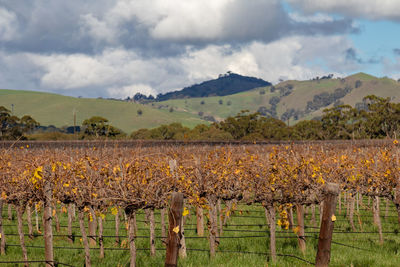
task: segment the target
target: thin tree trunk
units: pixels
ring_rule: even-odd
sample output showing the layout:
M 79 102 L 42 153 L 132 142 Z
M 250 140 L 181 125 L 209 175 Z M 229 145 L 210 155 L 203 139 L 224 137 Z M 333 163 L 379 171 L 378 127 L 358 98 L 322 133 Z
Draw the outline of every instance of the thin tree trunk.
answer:
M 373 199 L 373 212 L 374 224 L 376 224 L 378 228 L 380 243 L 382 246 L 383 242 L 383 238 L 381 221 L 380 216 L 380 200 L 378 196 L 375 196 Z
M 12 207 L 12 205 L 10 204 L 8 204 L 8 219 L 9 221 L 13 220 Z
M 356 231 L 356 229 L 354 223 L 354 215 L 355 201 L 355 197 L 353 195 L 349 195 L 349 203 L 350 207 L 349 212 L 349 219 L 350 225 L 352 229 L 352 231 Z
M 72 206 L 72 221 L 75 221 L 76 219 L 76 208 L 75 204 L 71 204 Z
M 100 216 L 98 216 L 98 221 L 99 235 L 98 239 L 100 248 L 100 252 L 99 256 L 100 258 L 104 258 L 104 248 L 103 231 L 103 218 Z
M 360 195 L 357 191 L 356 198 L 357 196 L 356 201 L 356 207 L 357 213 L 361 212 L 359 210 L 359 205 L 360 207 L 359 203 L 360 197 Z
M 316 224 L 316 217 L 315 208 L 315 204 L 312 204 L 311 207 L 311 222 L 312 226 L 314 226 L 315 228 Z
M 74 204 L 68 204 L 68 211 L 67 209 L 68 216 L 67 229 L 69 242 L 72 243 L 74 243 L 74 237 L 72 231 L 73 212 L 73 208 L 72 205 Z
M 228 220 L 229 219 L 232 208 L 232 207 L 234 200 L 228 200 L 230 201 L 226 201 L 226 213 L 224 214 L 225 216 L 224 215 L 223 225 L 226 225 Z
M 90 267 L 91 266 L 90 255 L 90 249 L 88 239 L 86 232 L 84 221 L 84 217 L 85 217 L 84 213 L 83 208 L 78 208 L 78 213 L 80 229 L 82 237 L 83 245 L 84 245 L 85 259 L 85 265 L 86 267 Z
M 17 216 L 18 226 L 18 232 L 20 241 L 20 245 L 22 250 L 23 258 L 25 262 L 24 266 L 29 266 L 28 261 L 27 249 L 26 248 L 24 236 L 23 227 L 23 218 L 24 208 L 26 207 L 16 207 Z
M 96 237 L 96 233 L 97 225 L 96 216 L 94 211 L 92 207 L 90 205 L 89 210 L 90 214 L 89 215 L 88 232 L 89 230 L 89 240 L 90 246 L 95 247 L 97 244 Z
M 386 203 L 385 208 L 385 212 L 384 219 L 387 220 L 389 213 L 389 204 L 390 206 L 389 200 L 387 197 L 385 201 Z
M 217 204 L 218 219 L 219 231 L 219 236 L 222 236 L 223 231 L 222 216 L 223 216 L 221 206 L 221 201 L 222 200 L 218 199 Z
M 127 214 L 128 218 L 128 234 L 129 238 L 130 258 L 130 267 L 135 267 L 136 265 L 136 256 L 135 237 L 135 230 L 136 220 L 135 211 L 133 210 Z
M 33 239 L 33 229 L 32 224 L 31 209 L 31 205 L 28 204 L 26 208 L 27 208 L 26 213 L 27 211 L 27 218 L 28 230 L 28 234 L 29 238 Z
M 211 197 L 209 200 L 210 209 L 209 212 L 209 217 L 210 221 L 209 226 L 209 231 L 210 239 L 209 237 L 210 247 L 210 256 L 213 257 L 215 256 L 218 239 L 217 238 L 218 233 L 217 220 L 217 214 L 216 216 L 217 211 L 216 204 L 216 199 L 214 202 L 214 198 Z
M 1 213 L 0 220 L 0 253 L 1 255 L 5 255 L 6 253 L 6 249 L 5 251 L 6 245 L 6 238 L 4 233 L 3 224 L 3 218 L 2 214 L 3 210 L 3 203 L 4 203 L 3 199 L 0 198 L 0 215 Z
M 52 191 L 51 186 L 49 181 L 46 181 L 44 187 L 44 194 L 43 217 L 44 240 L 45 248 L 45 254 L 46 266 L 51 267 L 55 266 L 54 263 L 53 242 L 52 215 Z
M 297 234 L 298 236 L 298 240 L 300 251 L 304 254 L 306 250 L 305 229 L 304 231 L 304 208 L 302 205 L 298 204 L 296 206 L 298 230 Z
M 196 207 L 196 211 L 197 225 L 197 235 L 200 236 L 204 236 L 204 226 L 203 209 L 200 207 Z
M 270 252 L 272 260 L 274 263 L 276 260 L 276 219 L 275 210 L 272 203 L 270 204 L 267 204 L 267 206 L 263 207 L 267 210 L 268 220 L 270 222 L 269 226 L 270 230 Z
M 60 223 L 57 211 L 57 207 L 56 203 L 54 204 L 53 205 L 53 211 L 54 217 L 56 224 L 56 232 L 60 232 Z
M 150 208 L 152 209 L 149 209 L 149 213 L 150 229 L 150 254 L 153 258 L 156 254 L 155 237 L 155 221 L 154 212 L 154 208 Z
M 343 194 L 339 193 L 338 198 L 338 206 L 339 204 L 338 212 L 340 216 L 342 211 L 342 206 L 341 195 Z
M 119 231 L 120 227 L 120 220 L 119 213 L 118 211 L 115 215 L 115 243 L 118 244 L 120 243 Z
M 294 224 L 294 220 L 293 211 L 292 207 L 289 207 L 287 211 L 289 223 L 289 229 L 293 229 Z
M 180 244 L 179 253 L 179 257 L 182 258 L 186 258 L 187 256 L 187 251 L 185 239 L 184 221 L 184 220 L 182 217 L 181 224 L 181 228 L 180 226 L 181 232 Z
M 162 240 L 163 244 L 166 244 L 166 236 L 165 219 L 165 215 L 166 209 L 164 208 L 162 208 L 160 212 L 161 214 L 161 232 Z
M 40 230 L 39 219 L 37 206 L 38 204 L 37 202 L 35 205 L 35 222 L 36 232 L 38 232 L 39 234 Z

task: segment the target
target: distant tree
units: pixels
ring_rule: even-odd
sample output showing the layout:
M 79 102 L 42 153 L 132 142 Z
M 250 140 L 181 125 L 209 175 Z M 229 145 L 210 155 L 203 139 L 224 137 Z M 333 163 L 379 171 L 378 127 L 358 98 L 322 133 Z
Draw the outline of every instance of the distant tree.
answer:
M 142 109 L 138 109 L 137 112 L 137 113 L 140 117 L 143 113 Z
M 259 92 L 260 95 L 264 95 L 266 93 L 264 89 L 261 89 Z
M 221 105 L 223 104 L 223 100 L 221 99 L 217 102 Z
M 173 106 L 172 108 L 171 106 L 169 109 L 169 112 L 173 112 L 174 110 Z
M 198 114 L 201 118 L 204 114 L 204 112 L 200 111 L 199 110 Z
M 28 115 L 23 116 L 21 119 L 11 114 L 10 110 L 0 105 L 0 140 L 8 140 L 23 139 L 27 138 L 23 135 L 33 130 L 40 125 L 32 117 Z
M 122 131 L 117 128 L 113 126 L 108 124 L 108 120 L 105 118 L 98 116 L 94 116 L 89 119 L 84 120 L 82 124 L 82 125 L 84 129 L 84 134 L 87 136 L 91 136 L 96 138 L 103 137 L 114 137 L 123 136 L 124 134 Z
M 199 103 L 202 105 L 206 104 L 205 103 L 205 101 L 203 100 Z
M 228 107 L 229 106 L 233 103 L 229 100 L 227 102 Z
M 362 84 L 363 83 L 359 80 L 358 79 L 355 83 L 355 88 L 359 88 Z

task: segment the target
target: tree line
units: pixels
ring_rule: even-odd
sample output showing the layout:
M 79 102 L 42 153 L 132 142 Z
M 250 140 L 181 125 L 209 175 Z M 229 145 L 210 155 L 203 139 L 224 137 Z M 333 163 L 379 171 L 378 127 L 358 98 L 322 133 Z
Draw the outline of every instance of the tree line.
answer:
M 390 98 L 385 98 L 372 95 L 363 98 L 362 105 L 358 104 L 355 108 L 349 105 L 338 105 L 324 110 L 322 116 L 319 118 L 308 120 L 303 120 L 292 126 L 288 126 L 285 122 L 271 116 L 264 116 L 259 112 L 249 113 L 246 109 L 235 116 L 227 118 L 220 122 L 216 122 L 210 125 L 199 125 L 192 129 L 183 126 L 179 123 L 174 123 L 169 125 L 165 125 L 152 129 L 142 129 L 135 131 L 131 134 L 131 139 L 186 140 L 321 140 L 344 139 L 362 139 L 395 138 L 399 135 L 400 109 L 400 103 L 393 103 Z

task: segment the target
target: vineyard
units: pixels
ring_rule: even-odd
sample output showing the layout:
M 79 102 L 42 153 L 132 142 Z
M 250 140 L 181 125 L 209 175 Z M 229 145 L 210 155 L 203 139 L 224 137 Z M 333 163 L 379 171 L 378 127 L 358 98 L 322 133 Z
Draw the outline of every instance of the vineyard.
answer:
M 399 145 L 396 140 L 391 142 L 349 144 L 323 143 L 271 145 L 167 145 L 134 147 L 120 146 L 53 147 L 24 145 L 0 149 L 0 239 L 0 263 L 14 266 L 19 264 L 27 266 L 161 266 L 175 266 L 169 262 L 171 255 L 179 255 L 179 265 L 188 266 L 290 266 L 319 265 L 323 252 L 332 265 L 375 266 L 395 266 L 400 260 L 400 238 L 397 234 L 400 222 L 400 181 L 398 175 L 400 168 Z M 329 241 L 328 247 L 320 249 L 321 240 Z M 334 236 L 325 236 L 320 234 L 330 232 Z

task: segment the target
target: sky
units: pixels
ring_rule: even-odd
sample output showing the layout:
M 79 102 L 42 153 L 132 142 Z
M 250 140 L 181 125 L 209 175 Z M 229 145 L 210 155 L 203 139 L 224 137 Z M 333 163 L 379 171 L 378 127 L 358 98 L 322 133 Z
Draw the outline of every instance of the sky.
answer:
M 400 1 L 396 0 L 249 0 L 67 0 L 20 0 L 16 1 L 0 0 L 0 88 L 43 91 L 73 96 L 126 98 L 138 92 L 155 95 L 175 90 L 216 77 L 229 71 L 243 75 L 257 77 L 273 83 L 288 79 L 304 80 L 333 73 L 337 78 L 360 72 L 365 72 L 378 77 L 386 76 L 396 79 L 400 79 Z

